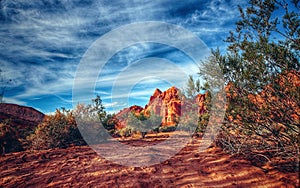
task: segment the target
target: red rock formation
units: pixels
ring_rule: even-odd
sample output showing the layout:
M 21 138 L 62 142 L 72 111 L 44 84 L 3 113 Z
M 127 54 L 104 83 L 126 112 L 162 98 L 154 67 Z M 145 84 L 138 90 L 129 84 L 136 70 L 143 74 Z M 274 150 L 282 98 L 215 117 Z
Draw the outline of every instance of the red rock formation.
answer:
M 162 122 L 162 124 L 167 125 L 174 125 L 176 122 L 181 113 L 181 107 L 180 92 L 177 88 L 173 86 L 167 90 L 163 92 L 162 92 L 158 89 L 157 88 L 152 96 L 151 96 L 149 101 L 144 110 L 145 114 L 154 113 L 163 117 Z
M 295 93 L 299 93 L 300 81 L 300 73 L 296 71 L 290 71 L 290 72 L 279 75 L 275 82 L 279 87 L 276 90 L 272 84 L 267 85 L 259 94 L 255 95 L 248 95 L 248 98 L 260 109 L 264 108 L 268 108 L 269 111 L 272 112 L 270 118 L 278 118 L 283 120 L 287 117 L 292 117 L 293 121 L 299 122 L 300 118 L 299 115 L 300 113 L 299 98 L 291 97 L 291 92 Z M 267 104 L 273 104 L 271 106 Z
M 153 100 L 157 98 L 163 93 L 158 89 L 156 89 L 153 94 L 150 98 L 149 103 L 153 101 L 155 101 Z
M 126 118 L 129 112 L 134 112 L 138 114 L 142 112 L 147 116 L 151 115 L 153 113 L 157 115 L 162 116 L 162 125 L 169 126 L 175 125 L 182 113 L 182 107 L 187 111 L 189 107 L 186 102 L 183 101 L 181 97 L 180 90 L 174 86 L 163 92 L 158 89 L 155 90 L 148 103 L 145 108 L 134 106 L 125 109 L 119 112 L 116 116 L 118 122 L 116 126 L 117 129 L 124 128 L 126 125 Z M 196 98 L 196 104 L 199 104 L 199 113 L 204 113 L 206 109 L 204 105 L 206 94 L 199 94 Z
M 162 111 L 162 104 L 163 106 L 162 99 L 163 101 L 162 96 L 162 92 L 158 89 L 156 89 L 153 94 L 150 98 L 150 99 L 147 105 L 145 106 L 144 110 L 145 114 L 149 115 L 149 113 L 155 113 L 155 114 L 163 116 L 165 114 Z
M 200 105 L 199 106 L 198 113 L 201 114 L 205 113 L 206 109 L 205 104 L 205 100 L 207 97 L 207 95 L 208 93 L 204 94 L 198 94 L 196 97 L 196 103 Z
M 127 122 L 127 118 L 130 112 L 131 114 L 132 112 L 136 114 L 136 115 L 140 114 L 143 110 L 143 108 L 139 106 L 136 105 L 132 106 L 128 108 L 126 108 L 122 110 L 118 113 L 117 113 L 115 117 L 116 121 L 115 120 L 116 124 L 116 126 L 115 124 L 116 129 L 121 129 L 126 127 Z

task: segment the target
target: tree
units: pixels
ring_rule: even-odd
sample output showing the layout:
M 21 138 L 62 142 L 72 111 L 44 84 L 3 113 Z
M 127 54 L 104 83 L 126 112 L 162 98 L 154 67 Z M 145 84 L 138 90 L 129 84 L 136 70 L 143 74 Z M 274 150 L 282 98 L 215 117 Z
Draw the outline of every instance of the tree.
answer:
M 233 81 L 246 91 L 255 92 L 262 89 L 267 84 L 271 83 L 279 73 L 287 72 L 291 70 L 299 70 L 300 68 L 299 64 L 300 34 L 299 1 L 294 1 L 287 3 L 286 1 L 276 0 L 250 0 L 249 5 L 245 10 L 241 7 L 239 8 L 241 19 L 237 22 L 235 31 L 231 31 L 229 37 L 225 40 L 230 44 L 228 48 L 229 52 L 227 60 L 221 63 L 225 74 L 230 78 L 232 77 L 228 76 L 234 73 L 236 75 L 229 81 Z M 281 17 L 277 17 L 276 14 L 281 11 L 286 12 Z
M 156 129 L 161 125 L 162 121 L 162 116 L 160 116 L 156 114 L 153 112 L 149 112 L 146 114 L 143 113 L 145 112 L 138 113 L 140 114 L 135 114 L 134 112 L 130 112 L 128 115 L 127 120 L 127 127 L 134 131 L 137 131 L 141 133 L 143 139 L 147 133 Z
M 114 115 L 109 114 L 106 112 L 100 96 L 98 96 L 94 99 L 92 99 L 92 104 L 84 105 L 86 104 L 78 104 L 73 112 L 76 118 L 80 132 L 84 137 L 87 142 L 87 143 L 92 144 L 98 143 L 103 141 L 107 141 L 109 135 L 108 135 L 106 131 L 107 131 L 111 134 L 113 134 L 115 130 L 114 131 L 114 126 L 116 122 Z
M 152 112 L 149 113 L 147 122 L 148 126 L 148 128 L 152 131 L 157 131 L 158 133 L 159 129 L 160 125 L 161 127 L 163 117 L 157 114 L 152 111 Z
M 91 110 L 96 112 L 98 115 L 100 121 L 103 122 L 104 122 L 105 119 L 107 114 L 105 110 L 105 108 L 102 103 L 101 97 L 98 94 L 97 97 L 94 99 L 92 99 L 93 105 Z
M 201 88 L 200 80 L 198 79 L 195 81 L 192 75 L 189 75 L 189 78 L 187 82 L 187 86 L 185 90 L 184 90 L 186 94 L 187 97 L 192 98 L 193 98 L 200 92 Z
M 115 129 L 115 125 L 117 120 L 113 117 L 115 117 L 115 114 L 107 114 L 105 118 L 102 122 L 102 124 L 106 130 L 107 130 L 111 133 L 113 133 Z
M 211 51 L 211 55 L 205 60 L 200 62 L 199 67 L 199 73 L 198 71 L 199 76 L 203 78 L 206 81 L 204 85 L 204 89 L 210 89 L 212 93 L 213 92 L 219 91 L 222 87 L 223 88 L 224 83 L 223 72 L 221 68 L 220 69 L 220 65 L 222 65 L 225 60 L 224 56 L 222 56 L 218 48 L 217 50 L 213 50 Z
M 208 62 L 217 62 L 219 65 L 224 75 L 230 95 L 228 98 L 229 102 L 226 114 L 226 123 L 223 128 L 220 139 L 221 145 L 232 152 L 241 153 L 247 157 L 255 156 L 259 150 L 259 155 L 271 161 L 272 157 L 288 158 L 292 161 L 298 161 L 300 140 L 296 135 L 299 135 L 299 115 L 298 113 L 300 101 L 300 90 L 296 83 L 298 82 L 300 77 L 299 70 L 300 25 L 299 12 L 299 1 L 293 1 L 289 2 L 276 0 L 249 0 L 249 6 L 244 9 L 239 6 L 240 14 L 240 19 L 236 23 L 236 27 L 235 31 L 231 31 L 229 36 L 226 41 L 229 43 L 227 54 L 221 55 L 218 50 L 212 51 L 212 55 Z M 284 12 L 283 16 L 277 17 L 279 12 Z M 269 150 L 267 155 L 265 150 Z M 292 165 L 297 168 L 297 165 Z M 209 71 L 212 69 L 205 69 Z

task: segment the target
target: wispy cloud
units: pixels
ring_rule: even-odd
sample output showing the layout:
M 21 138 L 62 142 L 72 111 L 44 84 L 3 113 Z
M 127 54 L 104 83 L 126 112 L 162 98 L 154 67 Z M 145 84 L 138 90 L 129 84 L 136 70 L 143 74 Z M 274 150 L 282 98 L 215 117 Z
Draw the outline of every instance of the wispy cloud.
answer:
M 51 106 L 68 104 L 72 102 L 72 90 L 78 64 L 86 51 L 94 41 L 108 32 L 125 24 L 144 21 L 163 21 L 180 25 L 197 34 L 211 49 L 217 46 L 225 48 L 222 40 L 226 32 L 231 29 L 238 13 L 235 7 L 245 1 L 236 1 L 214 0 L 210 1 L 198 0 L 175 1 L 171 0 L 151 1 L 139 1 L 135 0 L 125 1 L 118 0 L 114 1 L 104 0 L 100 1 L 94 0 L 80 1 L 60 0 L 36 1 L 18 0 L 14 1 L 8 0 L 1 0 L 0 5 L 0 64 L 7 77 L 12 79 L 13 83 L 6 94 L 6 99 L 19 104 L 30 105 L 36 105 L 46 112 L 56 108 Z M 109 99 L 113 87 L 125 88 L 136 84 L 146 75 L 147 71 L 152 69 L 157 71 L 148 72 L 148 77 L 155 75 L 159 79 L 163 78 L 179 85 L 185 82 L 181 77 L 177 79 L 178 75 L 187 74 L 171 68 L 166 64 L 150 67 L 146 64 L 131 69 L 127 67 L 134 66 L 134 62 L 145 58 L 156 57 L 166 59 L 190 74 L 195 74 L 198 70 L 197 65 L 191 66 L 190 59 L 180 51 L 166 46 L 146 43 L 141 43 L 123 50 L 115 55 L 102 71 L 96 83 L 95 93 L 102 96 L 107 107 L 122 105 L 125 103 L 112 103 Z M 146 98 L 152 94 L 152 87 L 148 89 L 132 90 L 130 97 L 147 101 Z M 161 82 L 149 81 L 149 85 L 162 85 Z M 87 85 L 81 85 L 83 92 Z M 87 75 L 86 79 L 94 80 Z M 49 94 L 53 101 L 49 102 Z
M 186 18 L 181 24 L 186 27 L 191 29 L 191 31 L 195 32 L 199 37 L 205 41 L 210 48 L 215 48 L 219 47 L 223 52 L 227 45 L 223 42 L 229 34 L 229 30 L 234 30 L 234 25 L 236 21 L 239 16 L 238 6 L 244 6 L 248 2 L 241 0 L 236 1 L 232 0 L 210 0 L 212 1 L 207 1 L 203 4 L 201 8 L 198 8 L 192 13 L 188 16 Z

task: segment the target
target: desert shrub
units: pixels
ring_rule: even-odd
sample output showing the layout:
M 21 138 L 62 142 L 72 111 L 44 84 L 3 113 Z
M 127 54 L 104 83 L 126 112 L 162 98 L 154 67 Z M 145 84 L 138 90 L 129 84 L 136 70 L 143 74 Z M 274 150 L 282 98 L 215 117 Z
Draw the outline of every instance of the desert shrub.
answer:
M 209 120 L 209 116 L 210 117 L 208 112 L 205 113 L 201 115 L 200 115 L 198 123 L 198 125 L 195 132 L 198 133 L 198 132 L 203 133 L 205 130 L 207 126 Z
M 115 129 L 115 125 L 117 121 L 114 114 L 108 114 L 105 110 L 105 108 L 102 103 L 100 96 L 98 96 L 94 99 L 92 99 L 92 104 L 78 104 L 74 110 L 73 109 L 73 113 L 76 118 L 80 132 L 84 137 L 85 141 L 89 144 L 95 144 L 107 141 L 110 137 L 109 135 L 113 136 L 117 136 L 118 132 Z
M 225 119 L 225 123 L 222 127 L 222 130 L 216 142 L 220 146 L 226 151 L 233 154 L 243 155 L 246 159 L 256 159 L 260 158 L 262 164 L 268 161 L 272 163 L 275 166 L 281 166 L 277 164 L 278 160 L 288 160 L 289 164 L 284 167 L 295 171 L 299 168 L 298 164 L 299 156 L 299 146 L 300 142 L 299 135 L 299 121 L 297 113 L 299 109 L 300 90 L 296 85 L 292 86 L 288 83 L 283 82 L 283 78 L 291 77 L 292 73 L 288 73 L 289 76 L 281 74 L 272 85 L 270 85 L 256 95 L 260 102 L 259 103 L 244 92 L 235 92 L 235 97 L 230 97 Z M 299 75 L 297 75 L 298 79 L 299 81 Z M 235 90 L 238 91 L 237 87 Z M 282 166 L 278 168 L 283 168 Z
M 117 134 L 122 137 L 128 137 L 132 136 L 133 132 L 134 134 L 135 132 L 132 128 L 126 127 L 124 128 L 123 128 L 117 131 Z
M 151 131 L 151 133 L 159 133 L 159 127 L 156 128 Z
M 6 153 L 19 151 L 23 150 L 21 143 L 18 138 L 17 132 L 16 132 L 15 128 L 8 124 L 4 123 L 0 123 L 0 154 L 4 154 Z
M 210 65 L 217 64 L 221 69 L 228 88 L 232 90 L 227 91 L 228 103 L 225 120 L 220 134 L 216 142 L 225 150 L 231 153 L 240 154 L 249 159 L 260 156 L 275 164 L 275 160 L 290 161 L 295 171 L 299 166 L 299 146 L 300 142 L 299 135 L 299 108 L 300 104 L 299 75 L 300 60 L 299 45 L 300 22 L 299 15 L 299 1 L 292 1 L 288 3 L 276 0 L 272 1 L 264 0 L 258 1 L 250 0 L 248 7 L 239 7 L 240 17 L 236 24 L 235 30 L 230 32 L 229 36 L 226 40 L 229 44 L 226 54 L 223 56 L 219 50 L 213 50 L 211 55 L 204 64 L 205 66 L 199 71 L 210 74 L 211 70 Z M 279 15 L 275 12 L 283 12 Z
M 102 124 L 107 131 L 111 134 L 113 134 L 115 130 L 115 125 L 117 120 L 113 117 L 116 115 L 112 114 L 107 114 L 105 118 L 103 119 Z
M 159 128 L 159 132 L 172 132 L 176 130 L 177 126 L 162 126 Z
M 136 114 L 132 112 L 126 116 L 127 120 L 126 128 L 130 128 L 128 129 L 133 131 L 130 133 L 140 133 L 143 139 L 144 137 L 145 139 L 146 134 L 153 131 L 158 129 L 162 122 L 162 116 L 158 115 L 153 112 L 147 112 L 145 115 L 142 111 L 140 114 Z
M 80 145 L 84 144 L 84 142 L 79 131 L 74 117 L 72 112 L 56 110 L 55 114 L 47 116 L 41 124 L 40 123 L 34 133 L 27 138 L 30 143 L 30 149 L 41 149 L 58 148 L 62 148 L 67 147 L 71 144 Z
M 84 137 L 85 141 L 89 144 L 97 144 L 102 142 L 106 142 L 110 137 L 109 135 L 114 136 L 116 136 L 117 132 L 115 129 L 116 119 L 113 114 L 107 114 L 104 109 L 105 109 L 99 96 L 97 96 L 97 98 L 93 100 L 93 104 L 87 104 L 89 105 L 82 104 L 78 104 L 74 110 L 73 111 L 74 116 L 76 117 L 76 121 L 78 124 L 78 128 L 80 132 Z M 99 102 L 95 102 L 95 100 L 97 101 Z

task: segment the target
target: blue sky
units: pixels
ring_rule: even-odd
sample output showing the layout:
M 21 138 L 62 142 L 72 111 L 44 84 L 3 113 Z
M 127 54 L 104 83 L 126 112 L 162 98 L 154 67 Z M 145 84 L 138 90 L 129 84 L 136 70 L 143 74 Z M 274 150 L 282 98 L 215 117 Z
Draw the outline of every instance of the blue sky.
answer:
M 239 15 L 237 5 L 245 5 L 246 1 L 232 0 L 187 0 L 183 1 L 169 0 L 140 1 L 134 0 L 123 1 L 91 0 L 82 1 L 74 0 L 38 0 L 34 1 L 22 0 L 0 0 L 0 66 L 6 79 L 12 79 L 12 83 L 7 87 L 4 97 L 5 102 L 31 106 L 45 113 L 52 112 L 61 107 L 72 108 L 72 90 L 77 68 L 84 54 L 95 41 L 108 32 L 127 24 L 146 21 L 160 21 L 178 25 L 196 34 L 206 45 L 208 49 L 219 47 L 224 52 L 227 45 L 223 42 L 229 31 L 234 29 L 234 23 Z M 106 64 L 96 84 L 95 93 L 100 95 L 104 104 L 109 111 L 115 111 L 134 104 L 144 106 L 153 92 L 155 88 L 166 89 L 175 84 L 167 79 L 156 78 L 156 76 L 143 78 L 143 70 L 150 67 L 138 65 L 143 58 L 158 58 L 167 60 L 183 69 L 189 70 L 193 74 L 197 73 L 197 66 L 189 66 L 190 58 L 179 50 L 163 44 L 151 43 L 141 43 L 126 48 L 116 53 Z M 133 83 L 130 93 L 126 93 L 127 102 L 112 101 L 113 86 L 119 78 L 118 84 Z M 120 75 L 129 65 L 136 66 L 135 71 L 129 76 L 122 76 L 120 82 Z M 172 74 L 175 79 L 177 74 L 166 67 L 159 67 L 165 71 L 166 78 Z M 181 80 L 178 84 L 181 84 L 187 80 Z M 157 60 L 150 59 L 148 63 Z

